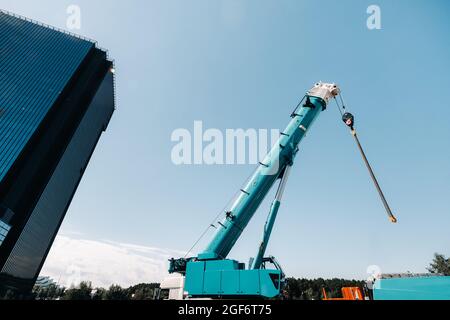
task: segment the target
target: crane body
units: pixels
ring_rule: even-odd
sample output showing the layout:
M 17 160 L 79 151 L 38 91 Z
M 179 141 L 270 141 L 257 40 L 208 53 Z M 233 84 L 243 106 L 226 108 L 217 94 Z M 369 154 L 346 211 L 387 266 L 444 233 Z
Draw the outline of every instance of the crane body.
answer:
M 199 253 L 197 257 L 174 259 L 170 260 L 169 273 L 180 275 L 184 280 L 179 282 L 185 286 L 183 290 L 190 298 L 257 297 L 271 298 L 279 295 L 284 279 L 284 273 L 274 257 L 264 257 L 265 252 L 270 236 L 281 202 L 281 198 L 292 166 L 299 149 L 299 144 L 322 111 L 326 110 L 329 100 L 337 96 L 341 92 L 336 84 L 317 83 L 308 93 L 291 116 L 291 120 L 287 127 L 281 134 L 279 139 L 253 174 L 229 209 L 224 214 L 222 220 L 217 222 L 218 226 L 215 235 L 205 250 Z M 229 253 L 264 199 L 279 179 L 280 181 L 277 193 L 270 210 L 264 229 L 263 238 L 255 258 L 246 270 L 245 264 L 235 260 L 227 259 Z
M 322 111 L 326 110 L 330 99 L 335 99 L 341 113 L 343 121 L 349 128 L 384 206 L 389 219 L 393 223 L 397 223 L 397 218 L 393 215 L 362 147 L 354 126 L 354 117 L 351 113 L 342 111 L 335 97 L 340 96 L 342 109 L 346 109 L 340 90 L 336 84 L 319 82 L 309 91 L 291 115 L 291 120 L 277 141 L 232 203 L 231 207 L 223 213 L 223 217 L 217 223 L 215 235 L 204 250 L 195 257 L 170 259 L 169 273 L 173 276 L 164 280 L 160 289 L 169 289 L 169 299 L 200 298 L 272 298 L 280 295 L 284 282 L 285 275 L 274 257 L 265 257 L 265 253 L 281 203 L 283 193 L 302 140 Z M 373 287 L 374 299 L 449 299 L 450 277 L 439 276 L 435 277 L 412 277 L 408 274 L 407 278 L 394 276 L 386 279 L 377 279 Z M 230 252 L 265 198 L 278 180 L 279 185 L 265 224 L 262 239 L 255 258 L 250 260 L 247 269 L 244 263 L 227 258 Z M 359 288 L 344 288 L 342 300 L 363 298 Z

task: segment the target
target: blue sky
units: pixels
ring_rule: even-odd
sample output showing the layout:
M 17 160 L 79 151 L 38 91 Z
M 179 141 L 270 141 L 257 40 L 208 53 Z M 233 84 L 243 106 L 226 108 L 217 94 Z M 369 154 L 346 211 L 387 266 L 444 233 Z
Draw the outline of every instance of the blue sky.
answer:
M 109 241 L 182 251 L 186 251 L 253 170 L 254 166 L 175 166 L 171 160 L 171 133 L 178 128 L 192 129 L 195 120 L 201 120 L 206 128 L 272 128 L 285 129 L 293 107 L 304 93 L 318 80 L 339 83 L 347 103 L 357 119 L 357 127 L 368 156 L 399 222 L 396 226 L 389 222 L 352 139 L 334 105 L 322 114 L 301 146 L 267 252 L 276 256 L 288 275 L 299 277 L 332 277 L 365 278 L 367 266 L 378 265 L 382 272 L 423 272 L 435 251 L 450 255 L 450 137 L 448 92 L 450 87 L 449 3 L 445 1 L 237 1 L 233 0 L 201 1 L 15 1 L 0 0 L 1 8 L 65 29 L 67 5 L 76 4 L 81 8 L 81 29 L 75 32 L 97 40 L 100 46 L 107 48 L 116 62 L 118 106 L 107 132 L 102 137 L 62 226 L 61 233 L 98 241 Z M 245 261 L 255 254 L 270 202 L 265 201 L 230 256 Z M 382 30 L 368 30 L 366 8 L 372 4 L 380 5 Z

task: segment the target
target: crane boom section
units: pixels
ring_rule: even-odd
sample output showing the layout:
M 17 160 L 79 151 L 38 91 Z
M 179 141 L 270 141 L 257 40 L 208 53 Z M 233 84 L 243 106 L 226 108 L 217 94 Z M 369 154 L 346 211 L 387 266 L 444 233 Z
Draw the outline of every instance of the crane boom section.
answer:
M 204 251 L 198 255 L 198 259 L 202 260 L 217 259 L 225 259 L 260 205 L 278 178 L 280 178 L 288 165 L 291 166 L 298 151 L 298 146 L 320 113 L 327 108 L 328 99 L 338 94 L 339 90 L 336 85 L 319 83 L 306 95 L 306 102 L 292 115 L 292 119 L 286 129 L 281 133 L 280 137 L 262 162 L 232 205 L 230 210 L 226 212 L 225 217 L 218 224 L 218 228 L 212 240 Z

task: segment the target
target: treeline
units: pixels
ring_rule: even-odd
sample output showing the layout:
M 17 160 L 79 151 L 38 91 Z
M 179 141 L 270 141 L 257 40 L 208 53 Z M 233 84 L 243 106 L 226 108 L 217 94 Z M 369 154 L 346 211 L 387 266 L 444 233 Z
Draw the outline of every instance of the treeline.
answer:
M 35 287 L 33 291 L 34 299 L 39 300 L 152 300 L 160 298 L 164 298 L 164 296 L 160 296 L 159 283 L 140 284 L 126 288 L 123 288 L 118 285 L 111 285 L 108 289 L 102 288 L 93 288 L 91 282 L 81 282 L 77 287 L 65 289 L 52 284 L 47 287 Z
M 165 292 L 160 291 L 160 286 L 158 283 L 140 284 L 126 288 L 116 285 L 111 285 L 108 289 L 102 288 L 93 288 L 91 282 L 82 282 L 76 287 L 72 287 L 68 289 L 62 288 L 52 284 L 45 288 L 37 287 L 33 290 L 34 299 L 41 300 L 148 300 L 161 299 L 165 298 Z M 306 279 L 287 278 L 284 293 L 284 299 L 307 300 L 318 300 L 322 299 L 322 288 L 325 288 L 329 297 L 341 297 L 341 287 L 358 287 L 363 288 L 365 282 L 361 281 L 340 279 L 334 279 L 326 280 L 321 278 L 312 280 Z
M 111 285 L 108 289 L 100 288 L 93 288 L 90 282 L 82 282 L 76 287 L 72 287 L 68 289 L 61 288 L 53 285 L 43 288 L 36 287 L 33 291 L 34 298 L 38 300 L 145 300 L 164 299 L 167 293 L 159 290 L 160 286 L 158 283 L 145 284 L 141 284 L 127 288 L 123 288 L 117 285 Z M 359 287 L 362 289 L 364 285 L 364 281 L 349 280 L 341 279 L 331 279 L 327 280 L 321 278 L 312 280 L 306 279 L 287 278 L 284 293 L 284 299 L 305 300 L 320 300 L 323 298 L 322 293 L 322 288 L 326 289 L 328 297 L 341 297 L 341 287 Z
M 51 300 L 142 300 L 165 299 L 167 292 L 161 291 L 159 283 L 140 284 L 127 288 L 123 288 L 117 285 L 112 285 L 108 289 L 100 288 L 93 288 L 91 282 L 82 282 L 79 286 L 66 289 L 51 285 L 45 288 L 35 287 L 31 298 L 42 300 L 44 299 Z M 365 281 L 338 279 L 303 279 L 287 278 L 283 294 L 284 299 L 301 300 L 319 300 L 323 299 L 322 288 L 324 288 L 329 298 L 337 298 L 342 297 L 341 288 L 346 287 L 359 287 L 362 291 L 365 285 Z M 427 269 L 430 273 L 450 276 L 450 259 L 441 254 L 436 253 L 433 260 Z M 13 299 L 16 297 L 7 295 L 2 299 Z
M 324 279 L 320 278 L 311 280 L 309 279 L 302 279 L 288 278 L 286 281 L 286 285 L 283 298 L 291 300 L 322 300 L 323 298 L 322 289 L 325 289 L 326 293 L 329 298 L 342 298 L 341 288 L 346 287 L 359 287 L 362 291 L 365 285 L 365 281 L 338 279 L 337 278 L 331 279 Z
M 321 278 L 312 280 L 306 279 L 302 279 L 288 278 L 286 284 L 284 295 L 286 299 L 305 300 L 319 300 L 323 299 L 322 287 L 326 290 L 326 293 L 329 298 L 338 298 L 342 297 L 341 288 L 346 287 L 359 287 L 364 293 L 365 281 L 338 279 L 325 280 Z M 431 274 L 438 274 L 446 276 L 450 276 L 450 258 L 445 257 L 443 254 L 435 253 L 433 260 L 427 269 Z

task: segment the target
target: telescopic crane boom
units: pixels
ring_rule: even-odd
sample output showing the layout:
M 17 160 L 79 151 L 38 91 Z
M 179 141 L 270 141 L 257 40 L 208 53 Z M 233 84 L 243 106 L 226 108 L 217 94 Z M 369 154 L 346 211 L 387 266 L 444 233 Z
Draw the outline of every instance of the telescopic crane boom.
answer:
M 218 227 L 213 238 L 205 250 L 195 257 L 175 259 L 170 260 L 169 274 L 178 274 L 178 278 L 172 278 L 164 282 L 160 288 L 169 288 L 177 293 L 170 298 L 181 298 L 184 294 L 192 298 L 249 297 L 263 297 L 270 298 L 279 295 L 284 282 L 284 274 L 274 257 L 264 257 L 265 252 L 281 201 L 288 177 L 299 149 L 299 144 L 321 112 L 326 110 L 328 103 L 340 94 L 340 89 L 336 84 L 319 82 L 307 93 L 291 116 L 291 120 L 287 127 L 281 134 L 277 142 L 260 164 L 229 209 L 224 212 L 223 218 L 217 222 Z M 279 184 L 275 199 L 272 203 L 264 229 L 263 238 L 255 258 L 246 269 L 244 264 L 235 260 L 227 259 L 229 253 L 270 190 L 279 179 Z
M 225 259 L 263 200 L 277 180 L 282 178 L 288 167 L 292 166 L 296 155 L 298 151 L 298 145 L 317 118 L 320 113 L 325 110 L 330 99 L 339 94 L 339 89 L 336 84 L 317 83 L 310 91 L 306 97 L 305 102 L 300 109 L 295 111 L 291 121 L 287 127 L 281 134 L 280 138 L 259 166 L 253 175 L 242 190 L 239 196 L 225 216 L 213 239 L 205 250 L 198 255 L 198 259 L 206 260 L 215 259 Z

